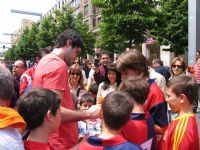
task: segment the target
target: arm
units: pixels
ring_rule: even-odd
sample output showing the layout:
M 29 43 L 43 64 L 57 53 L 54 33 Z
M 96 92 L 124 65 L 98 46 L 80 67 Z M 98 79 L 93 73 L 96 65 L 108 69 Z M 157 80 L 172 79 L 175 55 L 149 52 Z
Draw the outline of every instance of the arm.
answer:
M 97 118 L 99 113 L 98 114 L 99 110 L 97 109 L 93 111 L 89 110 L 73 110 L 67 109 L 63 107 L 61 107 L 61 114 L 62 122 L 75 122 L 80 120 L 91 119 L 95 119 Z M 64 92 L 59 90 L 51 90 L 54 91 L 62 100 L 63 98 Z
M 90 87 L 92 84 L 93 79 L 94 71 L 92 68 L 89 73 L 88 82 L 86 88 L 87 91 L 89 91 Z

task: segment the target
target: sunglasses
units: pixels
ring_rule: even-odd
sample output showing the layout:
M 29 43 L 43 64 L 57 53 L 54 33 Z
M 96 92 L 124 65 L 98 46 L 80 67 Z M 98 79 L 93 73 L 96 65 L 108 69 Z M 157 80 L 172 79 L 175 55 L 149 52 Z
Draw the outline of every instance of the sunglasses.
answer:
M 80 73 L 71 73 L 71 75 L 72 75 L 75 76 L 73 75 L 80 76 Z
M 175 68 L 182 69 L 182 66 L 178 65 L 172 65 L 172 68 Z

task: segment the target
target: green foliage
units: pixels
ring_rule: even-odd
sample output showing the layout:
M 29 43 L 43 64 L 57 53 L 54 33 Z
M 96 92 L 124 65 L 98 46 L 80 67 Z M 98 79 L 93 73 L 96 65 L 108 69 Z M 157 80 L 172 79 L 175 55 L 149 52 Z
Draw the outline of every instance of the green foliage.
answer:
M 118 52 L 123 51 L 127 47 L 131 48 L 133 43 L 137 45 L 142 44 L 145 40 L 146 30 L 148 29 L 152 29 L 153 26 L 156 19 L 155 15 L 157 12 L 156 7 L 158 3 L 156 0 L 134 0 L 136 1 L 128 0 L 122 0 L 118 1 L 110 0 L 93 0 L 93 4 L 102 9 L 102 23 L 100 26 L 101 31 L 100 32 L 101 37 L 99 42 L 96 44 L 98 45 L 102 48 L 106 50 L 113 51 L 113 50 Z
M 37 53 L 39 48 L 43 48 L 45 47 L 52 46 L 53 47 L 57 38 L 59 34 L 66 30 L 70 28 L 76 30 L 81 36 L 84 43 L 84 48 L 82 52 L 83 53 L 82 55 L 89 53 L 91 54 L 93 52 L 92 49 L 94 48 L 95 38 L 94 34 L 90 31 L 88 25 L 83 22 L 83 18 L 81 14 L 77 16 L 73 15 L 74 11 L 71 7 L 67 6 L 65 6 L 60 10 L 56 10 L 53 14 L 43 18 L 38 24 L 33 23 L 33 24 L 30 28 L 26 28 L 23 32 L 17 45 L 13 45 L 5 54 L 5 58 L 7 59 L 11 59 L 13 60 L 21 58 L 28 60 L 29 59 L 35 58 L 36 53 Z
M 45 48 L 43 47 L 53 46 L 55 42 L 55 38 L 58 34 L 58 32 L 57 32 L 53 16 L 51 15 L 48 16 L 42 19 L 39 26 L 39 31 L 37 37 L 37 44 L 39 48 Z
M 158 19 L 157 19 L 155 28 L 152 30 L 152 34 L 154 34 L 154 36 L 161 45 L 170 45 L 170 51 L 176 52 L 175 53 L 175 55 L 183 54 L 187 50 L 188 44 L 188 0 L 162 0 L 161 2 L 161 6 L 157 15 Z
M 94 48 L 95 38 L 94 34 L 90 31 L 89 30 L 89 26 L 81 20 L 83 20 L 83 14 L 81 13 L 79 13 L 76 18 L 74 22 L 74 26 L 75 24 L 74 28 L 80 35 L 83 41 L 83 44 L 82 55 L 91 54 L 93 54 L 94 53 L 93 48 Z

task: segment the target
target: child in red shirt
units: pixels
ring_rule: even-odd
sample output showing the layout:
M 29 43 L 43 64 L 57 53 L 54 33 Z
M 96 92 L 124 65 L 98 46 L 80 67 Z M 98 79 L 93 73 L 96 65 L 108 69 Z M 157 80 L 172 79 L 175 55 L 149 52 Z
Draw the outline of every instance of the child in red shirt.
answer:
M 153 117 L 148 114 L 150 113 L 145 113 L 144 107 L 143 106 L 146 100 L 150 90 L 149 85 L 146 80 L 145 78 L 139 77 L 137 78 L 130 78 L 120 84 L 118 90 L 121 91 L 128 93 L 132 98 L 134 105 L 131 115 L 131 119 L 122 128 L 122 133 L 125 139 L 133 143 L 138 144 L 144 149 L 149 149 L 147 150 L 153 149 L 154 126 L 154 124 Z
M 198 128 L 196 120 L 192 110 L 192 106 L 193 102 L 197 98 L 198 94 L 198 87 L 195 80 L 192 76 L 186 75 L 180 75 L 175 77 L 170 80 L 167 86 L 167 90 L 166 94 L 167 94 L 166 100 L 171 108 L 172 112 L 178 113 L 178 117 L 173 120 L 170 123 L 167 128 L 162 139 L 162 144 L 161 142 L 160 150 L 199 150 L 199 145 Z
M 61 116 L 60 101 L 59 97 L 52 91 L 47 89 L 37 88 L 39 89 L 34 89 L 32 90 L 28 93 L 26 93 L 20 98 L 19 103 L 18 110 L 21 116 L 23 117 L 27 124 L 27 128 L 31 131 L 28 137 L 24 142 L 24 144 L 25 150 L 36 150 L 40 149 L 45 150 L 51 150 L 50 146 L 48 143 L 48 136 L 55 132 L 58 128 L 60 124 L 61 120 Z M 62 147 L 57 149 L 62 150 Z

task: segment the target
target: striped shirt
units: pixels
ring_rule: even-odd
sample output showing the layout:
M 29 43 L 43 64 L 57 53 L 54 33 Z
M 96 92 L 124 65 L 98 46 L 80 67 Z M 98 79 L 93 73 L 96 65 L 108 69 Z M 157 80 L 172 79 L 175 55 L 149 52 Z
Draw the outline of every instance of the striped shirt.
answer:
M 197 83 L 200 84 L 200 67 L 198 63 L 197 62 L 194 66 L 194 76 L 196 80 Z
M 196 120 L 194 114 L 185 114 L 185 115 L 178 117 L 171 122 L 168 126 L 164 134 L 162 141 L 161 150 L 199 150 L 199 143 L 198 128 Z

